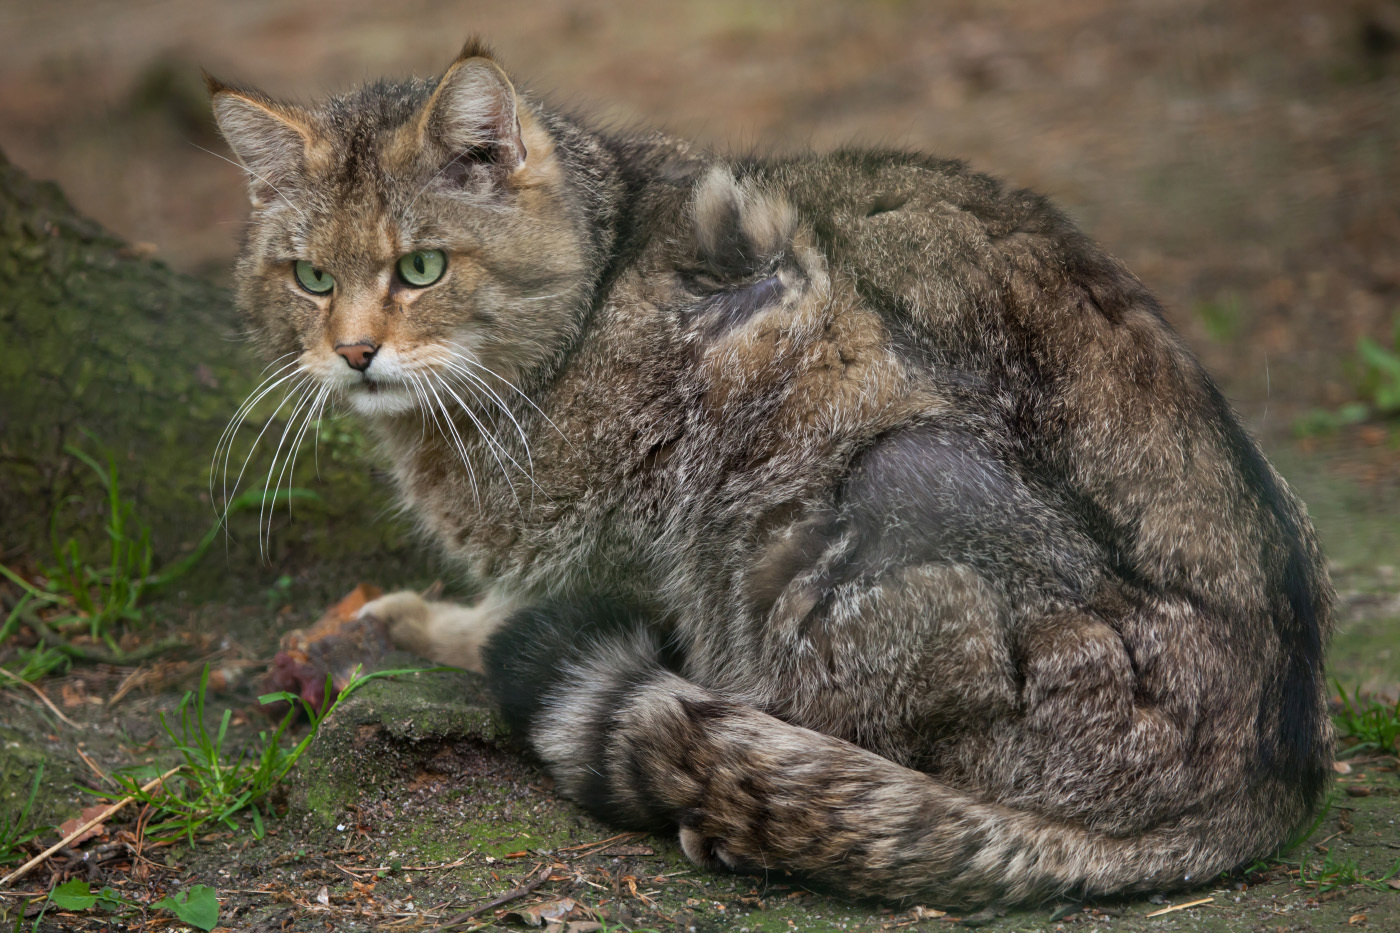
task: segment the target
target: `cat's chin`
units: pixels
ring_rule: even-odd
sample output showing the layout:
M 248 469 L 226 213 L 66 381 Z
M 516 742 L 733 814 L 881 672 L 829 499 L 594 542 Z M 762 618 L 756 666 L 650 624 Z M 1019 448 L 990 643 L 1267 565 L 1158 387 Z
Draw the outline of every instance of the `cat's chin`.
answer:
M 418 406 L 415 398 L 406 387 L 382 383 L 358 385 L 344 392 L 343 397 L 348 404 L 357 414 L 381 417 L 406 414 L 415 410 Z

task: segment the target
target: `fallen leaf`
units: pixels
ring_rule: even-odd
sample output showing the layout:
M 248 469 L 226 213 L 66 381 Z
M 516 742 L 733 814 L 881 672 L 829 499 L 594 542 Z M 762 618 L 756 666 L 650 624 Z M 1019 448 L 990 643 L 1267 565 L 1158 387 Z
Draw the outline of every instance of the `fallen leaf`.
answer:
M 1378 446 L 1385 442 L 1388 436 L 1388 433 L 1385 427 L 1378 425 L 1368 425 L 1360 428 L 1357 433 L 1358 438 L 1364 445 L 1373 447 Z
M 1366 923 L 1367 917 L 1366 913 L 1358 913 L 1350 916 L 1348 920 L 1349 925 L 1361 925 Z
M 320 904 L 324 906 L 329 906 L 330 902 L 328 886 L 322 884 L 316 895 L 315 900 Z
M 66 839 L 68 835 L 93 818 L 104 812 L 109 808 L 110 804 L 102 804 L 84 808 L 78 817 L 64 822 L 58 827 L 59 839 Z M 98 823 L 78 837 L 68 843 L 70 847 L 76 846 L 87 840 L 100 836 L 105 835 L 105 823 Z
M 348 621 L 354 617 L 357 612 L 369 602 L 384 594 L 379 587 L 362 582 L 353 590 L 327 611 L 326 616 L 335 618 L 342 622 Z
M 576 902 L 570 898 L 561 899 L 512 909 L 503 915 L 506 919 L 513 918 L 518 919 L 527 926 L 538 927 L 548 923 L 562 923 L 576 907 Z
M 1332 768 L 1336 773 L 1344 775 L 1351 774 L 1353 770 L 1349 762 L 1337 760 L 1333 762 Z

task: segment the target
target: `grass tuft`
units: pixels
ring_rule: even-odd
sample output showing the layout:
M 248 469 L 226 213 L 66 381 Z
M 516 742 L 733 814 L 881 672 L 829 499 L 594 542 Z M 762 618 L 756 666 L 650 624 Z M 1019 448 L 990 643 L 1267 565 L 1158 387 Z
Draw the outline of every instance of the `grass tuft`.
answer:
M 284 691 L 259 696 L 261 704 L 286 702 L 292 705 L 273 732 L 259 731 L 257 741 L 235 753 L 226 746 L 233 711 L 225 709 L 213 733 L 206 726 L 206 698 L 209 670 L 206 664 L 197 690 L 186 693 L 175 711 L 174 724 L 162 713 L 159 721 L 171 743 L 167 749 L 178 752 L 183 760 L 180 772 L 148 791 L 142 787 L 160 772 L 150 766 L 113 774 L 120 788 L 114 792 L 87 788 L 90 793 L 114 801 L 129 797 L 152 809 L 152 823 L 146 831 L 158 840 L 184 837 L 193 845 L 195 835 L 213 823 L 238 831 L 232 818 L 247 810 L 252 835 L 259 840 L 264 836 L 263 814 L 258 805 L 294 766 L 312 742 L 320 726 L 352 693 L 367 683 L 384 677 L 448 670 L 452 668 L 396 669 L 363 674 L 357 669 L 335 699 L 321 712 L 300 697 Z M 285 748 L 282 740 L 298 712 L 297 703 L 305 710 L 311 729 L 295 744 Z M 334 695 L 328 676 L 326 697 Z
M 1314 868 L 1307 858 L 1298 863 L 1299 885 L 1317 889 L 1320 894 L 1344 886 L 1361 885 L 1377 891 L 1393 892 L 1386 882 L 1400 874 L 1400 858 L 1396 859 L 1388 871 L 1377 877 L 1366 876 L 1355 859 L 1344 859 L 1328 851 L 1319 865 Z
M 21 595 L 0 629 L 1 646 L 25 623 L 41 637 L 37 646 L 18 650 L 14 655 L 20 664 L 12 671 L 30 682 L 52 672 L 66 670 L 74 659 L 120 662 L 125 659 L 117 645 L 116 633 L 121 625 L 142 622 L 142 602 L 147 596 L 184 576 L 199 562 L 218 537 L 227 516 L 298 498 L 316 498 L 310 491 L 295 488 L 282 491 L 251 490 L 235 498 L 188 555 L 157 572 L 153 567 L 153 551 L 148 527 L 135 516 L 134 502 L 121 494 L 115 458 L 107 452 L 105 466 L 83 450 L 70 445 L 63 450 L 93 471 L 106 496 L 106 517 L 101 538 L 105 543 L 105 554 L 87 554 L 77 535 L 61 536 L 58 531 L 63 506 L 82 503 L 82 496 L 63 497 L 49 519 L 53 562 L 40 568 L 38 581 L 31 581 L 0 563 L 0 575 L 19 587 Z M 114 655 L 98 657 L 91 651 L 68 643 L 67 636 L 85 629 L 92 639 L 103 641 Z
M 1338 681 L 1334 681 L 1340 698 L 1341 710 L 1333 716 L 1341 738 L 1355 740 L 1352 744 L 1338 751 L 1338 757 L 1348 757 L 1366 752 L 1378 752 L 1382 754 L 1397 754 L 1400 750 L 1396 743 L 1400 736 L 1400 700 L 1393 704 L 1380 703 L 1372 699 L 1363 702 L 1359 686 L 1350 697 Z
M 43 827 L 28 827 L 41 782 L 44 768 L 41 761 L 36 771 L 26 802 L 18 813 L 12 817 L 8 811 L 0 816 L 0 866 L 22 861 L 25 857 L 23 846 L 38 836 Z

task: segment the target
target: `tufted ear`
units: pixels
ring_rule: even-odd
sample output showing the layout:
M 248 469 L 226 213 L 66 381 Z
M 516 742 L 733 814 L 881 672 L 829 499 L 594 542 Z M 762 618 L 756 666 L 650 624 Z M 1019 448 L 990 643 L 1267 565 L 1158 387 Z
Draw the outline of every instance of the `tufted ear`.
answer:
M 438 146 L 446 160 L 462 164 L 489 163 L 511 172 L 526 164 L 527 152 L 522 136 L 515 89 L 487 48 L 475 40 L 470 40 L 442 77 L 420 116 L 419 132 L 424 144 Z
M 719 278 L 736 280 L 755 274 L 779 261 L 790 248 L 797 221 L 795 211 L 783 197 L 762 191 L 751 182 L 740 182 L 724 164 L 716 164 L 710 168 L 697 184 L 690 208 L 700 260 Z
M 258 92 L 226 85 L 205 73 L 205 79 L 210 93 L 215 118 L 221 132 L 239 161 L 248 172 L 250 199 L 255 207 L 262 207 L 281 194 L 285 185 L 304 171 L 314 136 L 308 116 L 298 108 L 276 102 Z

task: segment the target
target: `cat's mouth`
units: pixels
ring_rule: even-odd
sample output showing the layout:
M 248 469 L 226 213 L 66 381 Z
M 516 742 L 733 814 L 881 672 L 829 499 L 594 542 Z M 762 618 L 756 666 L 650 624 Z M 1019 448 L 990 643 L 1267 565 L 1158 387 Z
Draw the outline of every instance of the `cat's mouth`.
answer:
M 351 383 L 341 385 L 344 398 L 354 410 L 362 414 L 373 415 L 397 414 L 416 408 L 416 401 L 408 386 L 396 380 L 376 379 L 367 375 Z

